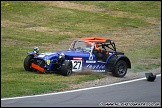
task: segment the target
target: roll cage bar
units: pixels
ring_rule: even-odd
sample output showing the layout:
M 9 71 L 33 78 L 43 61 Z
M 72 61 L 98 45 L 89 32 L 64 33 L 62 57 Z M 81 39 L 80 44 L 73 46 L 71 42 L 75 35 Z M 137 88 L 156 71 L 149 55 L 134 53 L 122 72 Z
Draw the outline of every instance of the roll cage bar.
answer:
M 88 38 L 81 38 L 78 40 L 82 40 L 91 42 L 95 42 L 96 45 L 97 43 L 99 47 L 101 47 L 106 50 L 105 46 L 106 47 L 107 47 L 112 50 L 116 52 L 116 46 L 114 42 L 114 41 L 111 40 L 106 38 L 95 37 L 92 37 Z
M 105 46 L 106 47 L 107 47 L 112 50 L 116 52 L 116 47 L 114 41 L 110 40 L 109 39 L 109 43 L 95 43 L 98 44 L 99 48 L 101 45 L 102 48 L 106 50 Z

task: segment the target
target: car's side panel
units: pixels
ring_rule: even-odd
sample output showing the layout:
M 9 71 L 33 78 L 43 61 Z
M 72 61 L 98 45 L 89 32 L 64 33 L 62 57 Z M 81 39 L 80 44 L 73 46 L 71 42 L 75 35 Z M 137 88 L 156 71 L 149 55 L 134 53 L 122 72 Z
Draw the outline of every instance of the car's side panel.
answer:
M 109 57 L 109 61 L 108 59 L 106 66 L 106 70 L 107 72 L 111 72 L 114 68 L 115 61 L 116 61 L 118 57 L 115 55 L 113 57 L 112 55 L 110 59 Z
M 105 72 L 105 62 L 99 61 L 96 60 L 96 58 L 95 54 L 92 54 L 92 59 L 88 59 L 84 60 L 84 65 L 83 70 L 90 70 L 96 72 Z M 89 58 L 90 58 L 90 57 L 89 56 Z
M 90 54 L 86 52 L 79 52 L 81 53 L 77 52 L 73 52 L 75 53 L 71 53 L 67 54 L 66 52 L 66 60 L 71 60 L 72 62 L 72 71 L 78 72 L 76 71 L 81 71 L 85 64 L 84 62 L 88 59 L 89 59 Z
M 78 57 L 79 56 L 75 57 L 75 55 L 71 61 L 72 61 L 72 67 L 73 65 L 72 70 L 72 71 L 77 72 L 81 71 L 82 70 L 91 70 L 95 72 L 105 72 L 105 62 L 100 61 L 96 61 L 96 58 L 94 54 L 93 53 L 91 58 L 90 56 L 91 54 L 90 53 L 86 56 L 80 57 L 82 56 Z

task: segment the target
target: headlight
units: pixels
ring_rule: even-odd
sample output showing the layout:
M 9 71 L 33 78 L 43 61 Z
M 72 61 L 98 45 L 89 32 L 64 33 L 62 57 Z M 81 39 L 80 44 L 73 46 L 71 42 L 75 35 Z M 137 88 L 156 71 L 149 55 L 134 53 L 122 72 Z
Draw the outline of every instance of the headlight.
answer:
M 33 50 L 33 52 L 38 53 L 39 52 L 39 48 L 38 47 L 34 47 Z
M 65 57 L 64 53 L 62 53 L 59 55 L 59 59 L 64 59 Z

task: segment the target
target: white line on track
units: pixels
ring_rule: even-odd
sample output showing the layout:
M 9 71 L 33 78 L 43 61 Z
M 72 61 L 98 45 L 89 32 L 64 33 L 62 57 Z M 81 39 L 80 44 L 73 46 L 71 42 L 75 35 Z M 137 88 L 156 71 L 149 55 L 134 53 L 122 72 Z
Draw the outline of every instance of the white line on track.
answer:
M 74 90 L 61 92 L 54 93 L 44 94 L 37 95 L 27 96 L 18 97 L 6 98 L 2 98 L 1 101 L 4 100 L 18 99 L 25 98 L 35 97 L 44 96 L 52 95 L 59 94 L 67 93 L 81 91 L 93 89 L 107 87 L 116 85 L 128 83 L 132 82 L 146 79 L 146 77 L 141 78 L 132 80 L 130 80 L 121 82 L 110 84 L 101 86 L 93 87 L 86 88 Z M 157 75 L 155 76 L 161 76 L 161 74 Z

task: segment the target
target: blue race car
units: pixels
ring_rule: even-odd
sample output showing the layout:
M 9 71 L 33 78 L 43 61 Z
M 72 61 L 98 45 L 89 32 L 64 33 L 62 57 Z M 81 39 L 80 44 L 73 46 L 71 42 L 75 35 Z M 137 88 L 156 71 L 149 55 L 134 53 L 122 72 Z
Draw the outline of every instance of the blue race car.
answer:
M 27 71 L 38 71 L 43 73 L 54 72 L 61 72 L 59 73 L 65 76 L 68 76 L 72 74 L 72 72 L 76 72 L 80 71 L 89 70 L 96 72 L 112 72 L 113 75 L 117 77 L 123 77 L 125 76 L 127 72 L 127 68 L 131 68 L 131 63 L 128 57 L 123 54 L 125 53 L 116 51 L 116 47 L 114 41 L 111 40 L 106 38 L 95 37 L 92 37 L 88 38 L 81 38 L 77 40 L 74 40 L 70 46 L 69 50 L 65 50 L 50 52 L 40 53 L 39 55 L 39 48 L 35 46 L 33 52 L 28 52 L 28 56 L 25 58 L 24 63 L 24 69 Z

